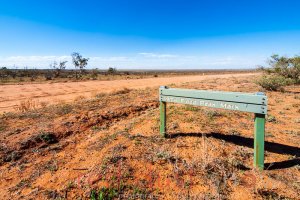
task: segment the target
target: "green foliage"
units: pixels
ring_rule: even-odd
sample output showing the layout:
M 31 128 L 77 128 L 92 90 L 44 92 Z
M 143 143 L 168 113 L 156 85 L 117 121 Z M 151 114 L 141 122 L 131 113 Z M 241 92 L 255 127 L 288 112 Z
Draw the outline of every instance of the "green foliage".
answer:
M 300 82 L 300 56 L 289 57 L 281 56 L 275 54 L 273 55 L 272 55 L 268 63 L 269 65 L 270 66 L 266 68 L 262 67 L 259 68 L 262 70 L 267 74 L 265 75 L 256 81 L 256 83 L 262 87 L 267 90 L 276 91 L 282 91 L 284 86 L 290 85 L 293 84 L 299 84 Z
M 118 190 L 114 188 L 106 188 L 105 187 L 101 188 L 101 189 L 97 191 L 98 190 L 92 190 L 91 192 L 90 199 L 93 200 L 111 200 L 117 197 L 118 195 Z
M 41 132 L 38 136 L 40 139 L 48 144 L 52 144 L 57 142 L 58 141 L 56 137 L 53 133 L 45 132 Z
M 286 78 L 292 79 L 296 82 L 299 82 L 300 80 L 300 56 L 291 57 L 291 58 L 286 57 L 277 55 L 275 54 L 276 55 L 272 55 L 270 61 L 269 60 L 269 64 L 271 67 L 270 73 L 271 72 Z
M 283 91 L 283 87 L 289 85 L 293 84 L 294 82 L 292 79 L 286 78 L 282 76 L 274 75 L 263 75 L 262 77 L 257 80 L 256 79 L 256 83 L 262 87 L 263 88 L 270 91 Z

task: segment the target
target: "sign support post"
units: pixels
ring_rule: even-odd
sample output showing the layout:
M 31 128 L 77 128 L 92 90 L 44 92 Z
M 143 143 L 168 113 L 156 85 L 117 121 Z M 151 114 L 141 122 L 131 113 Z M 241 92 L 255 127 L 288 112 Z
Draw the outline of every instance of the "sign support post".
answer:
M 162 137 L 165 137 L 166 133 L 166 102 L 160 102 L 160 133 Z
M 265 133 L 265 115 L 263 114 L 255 114 L 255 118 L 254 137 L 254 166 L 262 170 L 264 169 L 264 151 Z

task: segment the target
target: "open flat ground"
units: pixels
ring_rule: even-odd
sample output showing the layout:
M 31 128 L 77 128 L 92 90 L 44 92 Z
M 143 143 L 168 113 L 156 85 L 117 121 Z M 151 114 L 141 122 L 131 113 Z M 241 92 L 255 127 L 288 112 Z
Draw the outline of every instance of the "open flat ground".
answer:
M 173 83 L 179 83 L 204 80 L 212 78 L 223 78 L 244 76 L 250 73 L 238 73 L 234 74 L 199 75 L 191 76 L 185 76 L 169 77 L 138 79 L 120 80 L 106 81 L 94 81 L 72 82 L 43 83 L 31 84 L 22 84 L 0 85 L 0 112 L 16 111 L 22 102 L 30 100 L 36 106 L 46 105 L 64 102 L 70 102 L 78 98 L 87 98 L 94 97 L 95 94 L 102 92 L 106 92 L 106 93 L 125 88 L 137 89 L 156 86 L 165 85 Z
M 114 81 L 72 83 L 21 85 L 1 86 L 1 111 L 11 111 L 12 104 L 18 104 L 17 100 L 30 98 L 41 101 L 48 101 L 47 105 L 24 112 L 7 112 L 0 117 L 0 156 L 0 199 L 100 199 L 101 195 L 124 199 L 287 199 L 300 199 L 300 86 L 287 87 L 285 92 L 266 92 L 269 102 L 266 129 L 266 150 L 265 171 L 253 170 L 253 114 L 174 104 L 167 104 L 168 118 L 167 122 L 168 134 L 167 138 L 160 138 L 159 133 L 158 85 L 184 88 L 246 92 L 256 92 L 262 90 L 253 81 L 259 74 L 233 74 L 225 75 L 197 76 Z M 56 98 L 59 104 L 53 103 Z M 70 98 L 76 99 L 73 103 Z

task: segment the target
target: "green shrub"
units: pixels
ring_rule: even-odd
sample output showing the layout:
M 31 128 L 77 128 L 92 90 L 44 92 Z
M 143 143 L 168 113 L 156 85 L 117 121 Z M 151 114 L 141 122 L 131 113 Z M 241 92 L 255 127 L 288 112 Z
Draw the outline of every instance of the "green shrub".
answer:
M 256 81 L 256 83 L 262 87 L 267 90 L 276 91 L 282 91 L 284 86 L 290 85 L 293 84 L 299 84 L 300 82 L 300 56 L 288 57 L 276 55 L 272 55 L 268 63 L 270 65 L 266 68 L 264 67 L 260 67 L 260 71 L 261 70 L 267 75 L 265 75 Z
M 282 76 L 286 78 L 291 79 L 298 83 L 300 82 L 300 56 L 288 57 L 281 56 L 274 54 L 276 55 L 272 55 L 270 60 L 269 62 L 269 66 L 270 64 L 271 68 L 270 72 Z
M 263 88 L 270 91 L 283 91 L 283 87 L 289 85 L 293 84 L 294 82 L 292 79 L 286 78 L 282 76 L 274 75 L 263 75 L 262 77 L 257 80 L 256 79 L 256 83 L 262 87 Z

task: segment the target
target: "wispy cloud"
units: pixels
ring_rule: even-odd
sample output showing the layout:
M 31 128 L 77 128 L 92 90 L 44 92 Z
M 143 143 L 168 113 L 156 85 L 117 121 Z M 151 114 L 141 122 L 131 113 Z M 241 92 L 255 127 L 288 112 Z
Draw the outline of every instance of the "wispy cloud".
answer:
M 161 54 L 155 53 L 143 52 L 138 54 L 140 55 L 150 58 L 148 57 L 153 58 L 173 58 L 178 57 L 178 55 L 170 54 Z
M 257 65 L 260 60 L 254 57 L 228 56 L 215 56 L 193 55 L 179 55 L 169 54 L 147 53 L 139 53 L 129 56 L 98 56 L 90 57 L 88 68 L 100 68 L 105 69 L 109 67 L 115 67 L 121 69 L 140 69 L 144 68 L 145 69 L 149 68 L 154 69 L 185 69 L 183 68 L 192 69 L 204 69 L 212 68 L 210 69 L 223 68 L 240 68 L 253 67 Z M 20 56 L 0 57 L 0 66 L 14 67 L 15 66 L 21 68 L 26 66 L 30 67 L 39 68 L 49 68 L 49 65 L 54 61 L 68 61 L 67 66 L 69 68 L 73 68 L 71 56 L 62 55 L 62 56 L 50 56 Z

